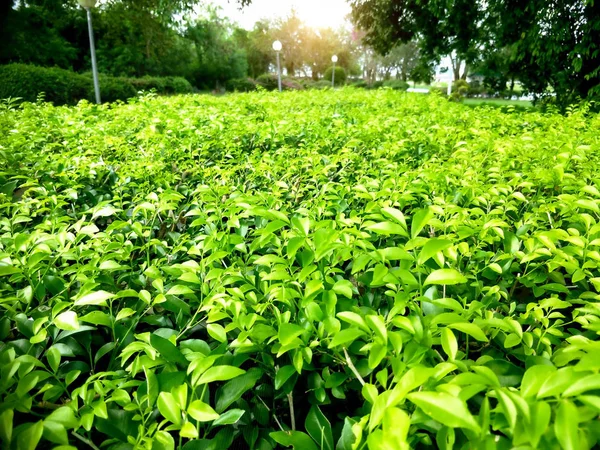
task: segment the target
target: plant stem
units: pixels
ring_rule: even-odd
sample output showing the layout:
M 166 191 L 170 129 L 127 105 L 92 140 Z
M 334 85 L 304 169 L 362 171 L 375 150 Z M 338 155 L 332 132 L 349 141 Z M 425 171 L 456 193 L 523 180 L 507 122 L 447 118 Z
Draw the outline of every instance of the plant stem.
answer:
M 95 450 L 100 450 L 98 447 L 89 440 L 86 438 L 80 435 L 74 431 L 72 431 L 72 435 L 76 438 L 83 442 Z
M 296 430 L 295 417 L 294 409 L 293 394 L 291 391 L 287 396 L 289 404 L 291 421 L 291 427 L 294 432 Z
M 351 360 L 349 355 L 347 352 L 346 348 L 343 348 L 347 365 L 348 365 L 351 370 L 363 386 L 365 385 L 365 381 L 364 380 L 359 373 Z

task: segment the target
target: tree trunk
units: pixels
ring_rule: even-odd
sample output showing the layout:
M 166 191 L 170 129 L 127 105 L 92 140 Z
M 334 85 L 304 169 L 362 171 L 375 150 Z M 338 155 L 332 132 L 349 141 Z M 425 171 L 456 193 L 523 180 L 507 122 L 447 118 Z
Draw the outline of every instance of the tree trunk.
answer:
M 462 73 L 461 79 L 466 81 L 469 72 L 469 68 L 468 64 L 465 63 L 465 68 L 463 74 Z M 459 66 L 460 68 L 460 65 Z

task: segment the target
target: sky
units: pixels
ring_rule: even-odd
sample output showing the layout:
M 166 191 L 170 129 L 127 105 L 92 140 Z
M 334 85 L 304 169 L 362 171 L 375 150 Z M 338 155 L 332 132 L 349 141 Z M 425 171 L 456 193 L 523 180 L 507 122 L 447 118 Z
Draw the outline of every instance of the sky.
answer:
M 244 28 L 251 29 L 257 21 L 263 18 L 273 19 L 289 15 L 290 11 L 295 8 L 300 19 L 309 26 L 316 28 L 330 27 L 336 29 L 344 25 L 346 16 L 350 13 L 350 7 L 346 0 L 253 0 L 252 4 L 240 10 L 236 0 L 212 0 L 213 4 L 222 8 L 224 16 L 228 17 Z

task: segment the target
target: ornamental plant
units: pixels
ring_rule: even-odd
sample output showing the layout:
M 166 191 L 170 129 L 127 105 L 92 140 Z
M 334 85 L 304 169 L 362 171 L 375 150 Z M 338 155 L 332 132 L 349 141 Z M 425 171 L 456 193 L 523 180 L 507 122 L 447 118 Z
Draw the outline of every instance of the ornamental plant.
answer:
M 600 296 L 600 119 L 581 106 L 564 116 L 533 111 L 506 113 L 494 108 L 468 108 L 435 95 L 423 96 L 390 90 L 364 91 L 349 89 L 280 93 L 257 92 L 224 96 L 139 97 L 126 104 L 97 106 L 83 101 L 74 107 L 5 102 L 0 108 L 0 432 L 2 448 L 195 450 L 224 448 L 328 450 L 387 449 L 592 449 L 599 443 L 600 381 Z

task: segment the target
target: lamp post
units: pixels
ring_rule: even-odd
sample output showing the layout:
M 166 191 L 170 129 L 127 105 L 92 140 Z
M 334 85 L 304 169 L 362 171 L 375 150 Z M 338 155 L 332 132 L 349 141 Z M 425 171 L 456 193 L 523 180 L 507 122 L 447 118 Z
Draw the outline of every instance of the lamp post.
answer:
M 332 80 L 332 88 L 334 88 L 335 84 L 335 65 L 338 60 L 338 59 L 337 55 L 333 55 L 331 58 L 332 64 L 333 62 Z
M 281 74 L 280 59 L 280 52 L 282 49 L 282 43 L 278 40 L 277 40 L 273 42 L 272 47 L 275 52 L 276 52 L 277 56 L 277 65 L 278 83 L 278 87 L 280 93 L 282 90 Z
M 87 13 L 87 17 L 89 37 L 92 65 L 93 79 L 95 94 L 96 103 L 99 104 L 101 103 L 97 66 L 92 22 L 91 8 L 93 8 L 96 4 L 96 0 L 78 0 L 79 4 L 85 9 Z

